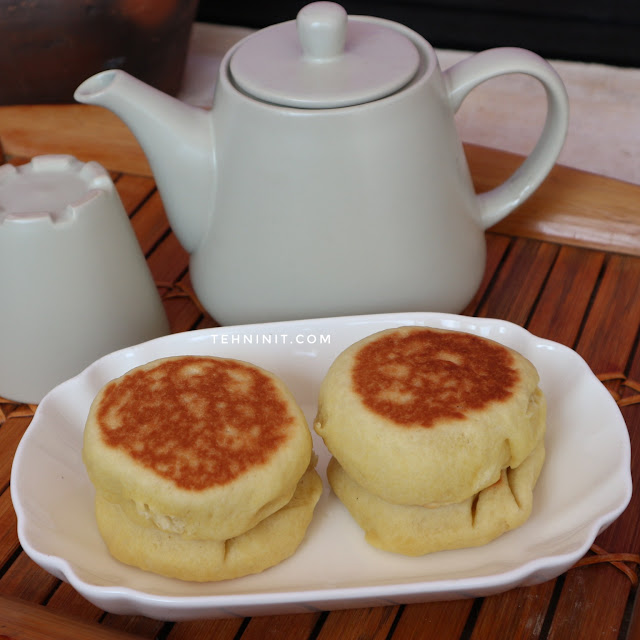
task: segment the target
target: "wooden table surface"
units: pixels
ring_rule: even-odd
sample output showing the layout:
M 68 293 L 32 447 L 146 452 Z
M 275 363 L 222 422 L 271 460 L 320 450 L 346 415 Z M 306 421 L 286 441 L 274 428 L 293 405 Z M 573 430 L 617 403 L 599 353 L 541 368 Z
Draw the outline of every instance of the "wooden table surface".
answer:
M 0 638 L 70 640 L 93 638 L 131 638 L 249 640 L 266 638 L 309 639 L 436 639 L 493 640 L 497 638 L 606 640 L 640 638 L 640 605 L 637 601 L 637 563 L 640 559 L 640 501 L 635 493 L 627 510 L 603 533 L 580 564 L 552 581 L 483 598 L 410 605 L 237 619 L 203 620 L 173 623 L 105 613 L 82 598 L 73 588 L 42 570 L 20 549 L 9 489 L 11 463 L 18 444 L 36 408 L 0 399 Z M 509 320 L 529 329 L 533 334 L 571 346 L 584 358 L 618 401 L 631 436 L 633 479 L 640 470 L 640 459 L 636 456 L 640 427 L 640 187 L 557 165 L 541 188 L 522 207 L 487 233 L 488 261 L 482 287 L 464 314 Z M 120 194 L 164 300 L 173 332 L 216 325 L 214 320 L 201 310 L 189 287 L 188 257 L 170 230 L 145 159 L 132 137 L 112 115 L 96 107 L 68 105 L 52 107 L 8 107 L 0 109 L 0 137 L 5 161 L 20 163 L 43 153 L 70 153 L 83 160 L 97 160 L 113 173 Z M 520 163 L 521 157 L 489 149 L 467 145 L 466 150 L 478 191 L 498 184 Z M 20 303 L 2 298 L 3 305 Z

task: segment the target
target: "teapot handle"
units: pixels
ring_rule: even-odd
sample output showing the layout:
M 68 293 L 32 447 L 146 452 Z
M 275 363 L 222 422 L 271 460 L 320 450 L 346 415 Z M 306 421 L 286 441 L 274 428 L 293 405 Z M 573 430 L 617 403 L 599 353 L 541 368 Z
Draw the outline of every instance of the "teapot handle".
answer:
M 522 73 L 532 76 L 542 83 L 547 97 L 547 114 L 543 130 L 534 149 L 519 168 L 501 185 L 487 192 L 478 195 L 482 225 L 485 229 L 498 222 L 528 198 L 538 187 L 549 173 L 557 159 L 567 134 L 569 111 L 568 96 L 562 80 L 550 64 L 533 52 L 518 48 L 505 47 L 490 49 L 476 54 L 455 64 L 444 72 L 451 105 L 455 113 L 470 91 L 484 81 L 503 74 Z

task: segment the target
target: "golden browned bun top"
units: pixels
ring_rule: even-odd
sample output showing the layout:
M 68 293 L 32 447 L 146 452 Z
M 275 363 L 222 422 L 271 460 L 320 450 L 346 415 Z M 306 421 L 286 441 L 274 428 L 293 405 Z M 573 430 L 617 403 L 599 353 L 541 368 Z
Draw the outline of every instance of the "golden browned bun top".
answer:
M 465 419 L 471 411 L 478 411 L 494 402 L 507 401 L 521 379 L 512 352 L 501 345 L 467 333 L 432 330 L 421 327 L 382 333 L 380 337 L 364 345 L 356 355 L 352 373 L 353 388 L 368 409 L 399 425 L 430 427 L 444 420 Z
M 95 416 L 104 443 L 131 456 L 136 462 L 184 489 L 196 491 L 227 484 L 256 465 L 264 463 L 289 436 L 294 417 L 274 380 L 261 369 L 239 361 L 195 356 L 186 356 L 159 361 L 149 368 L 141 367 L 110 383 L 104 389 Z

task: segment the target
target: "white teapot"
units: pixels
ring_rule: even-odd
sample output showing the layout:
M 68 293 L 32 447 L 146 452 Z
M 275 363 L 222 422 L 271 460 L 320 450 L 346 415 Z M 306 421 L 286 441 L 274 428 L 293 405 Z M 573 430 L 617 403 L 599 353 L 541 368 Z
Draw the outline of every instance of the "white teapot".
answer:
M 460 312 L 475 294 L 483 275 L 486 249 L 484 230 L 508 214 L 537 188 L 555 163 L 566 136 L 569 104 L 563 83 L 550 65 L 533 52 L 512 48 L 491 49 L 471 56 L 442 73 L 433 48 L 420 35 L 397 23 L 372 17 L 348 16 L 339 4 L 317 1 L 301 9 L 296 20 L 275 25 L 249 35 L 228 51 L 221 64 L 211 111 L 186 105 L 117 70 L 104 71 L 86 80 L 75 92 L 77 101 L 101 105 L 115 112 L 130 128 L 146 152 L 174 233 L 191 256 L 190 269 L 194 290 L 207 310 L 223 325 L 326 316 L 418 310 Z M 548 107 L 545 125 L 535 148 L 515 174 L 493 191 L 476 195 L 453 117 L 465 96 L 482 81 L 506 73 L 527 73 L 544 84 Z

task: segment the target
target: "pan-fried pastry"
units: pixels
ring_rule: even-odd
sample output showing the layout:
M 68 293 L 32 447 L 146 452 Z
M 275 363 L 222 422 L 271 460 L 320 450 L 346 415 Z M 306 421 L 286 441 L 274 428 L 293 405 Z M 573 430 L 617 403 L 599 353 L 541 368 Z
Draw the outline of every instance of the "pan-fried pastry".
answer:
M 538 386 L 539 376 L 533 365 L 519 353 L 493 341 L 467 333 L 421 327 L 402 327 L 377 333 L 350 346 L 335 359 L 321 385 L 318 409 L 314 427 L 340 465 L 356 484 L 385 501 L 400 505 L 441 506 L 467 500 L 499 480 L 504 469 L 519 467 L 543 439 L 546 425 L 546 402 Z
M 301 479 L 291 500 L 284 506 L 247 531 L 229 540 L 202 540 L 186 539 L 178 534 L 140 525 L 128 518 L 119 504 L 111 503 L 99 495 L 96 501 L 96 513 L 99 529 L 112 555 L 120 561 L 158 574 L 190 581 L 216 581 L 230 579 L 262 571 L 277 564 L 292 555 L 302 542 L 313 515 L 314 508 L 322 491 L 322 480 L 311 466 Z
M 311 436 L 303 413 L 282 381 L 269 372 L 246 362 L 205 356 L 181 356 L 157 360 L 136 368 L 104 386 L 93 402 L 85 428 L 83 457 L 100 502 L 118 506 L 133 525 L 178 535 L 185 540 L 228 540 L 244 533 L 289 503 L 312 457 Z
M 523 524 L 530 517 L 533 501 L 533 491 L 545 458 L 544 445 L 541 441 L 517 469 L 503 469 L 498 481 L 469 498 L 458 503 L 437 507 L 408 506 L 389 503 L 363 488 L 347 475 L 334 457 L 330 461 L 327 472 L 332 489 L 364 532 L 368 543 L 379 549 L 411 556 L 417 556 L 442 550 L 448 550 L 482 545 Z

